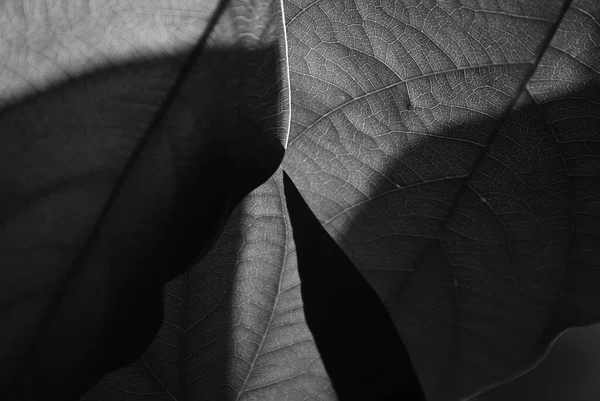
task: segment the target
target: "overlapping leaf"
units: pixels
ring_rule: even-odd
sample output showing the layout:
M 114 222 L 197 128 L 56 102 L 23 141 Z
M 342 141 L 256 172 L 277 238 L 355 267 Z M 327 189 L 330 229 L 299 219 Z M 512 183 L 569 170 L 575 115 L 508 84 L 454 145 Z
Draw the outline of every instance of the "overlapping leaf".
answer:
M 2 3 L 0 91 L 3 103 L 0 118 L 0 327 L 0 397 L 4 399 L 66 399 L 80 392 L 107 371 L 138 358 L 162 322 L 162 291 L 164 282 L 209 249 L 238 200 L 273 174 L 280 162 L 287 133 L 287 98 L 280 4 L 275 2 L 252 6 L 242 1 L 206 2 L 76 2 L 26 3 L 11 1 Z
M 600 6 L 594 1 L 467 2 L 332 0 L 308 1 L 292 0 L 285 4 L 292 93 L 292 125 L 284 166 L 323 225 L 348 254 L 387 305 L 431 400 L 458 400 L 529 368 L 545 351 L 551 340 L 568 326 L 596 323 L 600 316 L 600 264 L 600 22 Z
M 569 326 L 596 323 L 599 317 L 600 155 L 600 7 L 593 1 L 452 2 L 340 0 L 285 1 L 293 108 L 291 140 L 284 166 L 330 234 L 337 240 L 385 302 L 408 348 L 430 400 L 457 400 L 530 367 L 556 335 Z M 179 274 L 187 262 L 207 252 L 236 202 L 271 175 L 281 158 L 287 129 L 287 80 L 279 1 L 79 2 L 64 0 L 38 3 L 7 1 L 0 6 L 0 245 L 0 317 L 3 329 L 0 339 L 0 395 L 20 399 L 63 399 L 82 391 L 94 378 L 138 356 L 162 319 L 162 282 Z M 274 275 L 284 284 L 295 269 L 279 263 L 254 271 L 287 253 L 290 238 L 279 184 L 272 181 L 251 198 L 246 216 L 263 216 L 233 238 L 248 240 L 250 260 L 233 259 L 235 244 L 225 244 L 227 262 L 218 261 L 218 250 L 198 267 L 227 266 L 226 271 L 212 271 L 212 280 L 196 282 L 195 272 L 172 283 L 167 325 L 145 358 L 97 387 L 89 397 L 183 398 L 201 393 L 217 398 L 333 398 L 299 310 L 278 310 L 280 306 L 301 305 L 269 280 Z M 206 289 L 207 303 L 182 302 L 196 294 L 196 288 Z M 273 331 L 272 323 L 295 315 L 299 320 Z M 274 206 L 275 218 L 261 214 Z M 229 321 L 221 311 L 235 311 Z M 131 354 L 113 357 L 129 347 Z
M 88 400 L 246 400 L 262 399 L 281 400 L 332 400 L 336 399 L 304 317 L 295 245 L 283 191 L 282 175 L 280 170 L 275 176 L 251 193 L 235 211 L 215 246 L 202 261 L 165 287 L 165 322 L 154 343 L 140 360 L 103 378 L 83 399 Z

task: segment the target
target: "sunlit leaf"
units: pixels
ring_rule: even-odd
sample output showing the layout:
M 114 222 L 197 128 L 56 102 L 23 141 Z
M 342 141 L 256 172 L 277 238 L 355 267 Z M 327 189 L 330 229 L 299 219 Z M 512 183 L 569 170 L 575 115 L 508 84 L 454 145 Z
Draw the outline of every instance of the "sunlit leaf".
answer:
M 155 341 L 140 360 L 103 378 L 82 400 L 97 400 L 245 400 L 267 399 L 278 400 L 297 400 L 306 399 L 328 401 L 337 399 L 326 374 L 312 335 L 305 321 L 294 238 L 286 205 L 281 172 L 251 193 L 234 212 L 218 241 L 206 258 L 165 287 L 165 322 Z
M 0 37 L 3 66 L 0 70 L 1 94 L 4 104 L 0 114 L 0 229 L 0 399 L 67 399 L 83 391 L 108 371 L 136 360 L 152 339 L 162 320 L 162 289 L 165 281 L 180 274 L 188 264 L 204 255 L 213 244 L 232 210 L 241 198 L 264 181 L 278 168 L 287 137 L 287 94 L 280 5 L 271 2 L 257 9 L 243 2 L 136 2 L 88 3 L 81 7 L 78 2 L 23 3 L 4 1 L 2 18 L 16 17 L 0 26 L 6 30 Z
M 289 145 L 283 165 L 310 207 L 384 301 L 409 352 L 430 400 L 455 400 L 466 397 L 528 369 L 545 352 L 550 342 L 568 326 L 592 324 L 599 321 L 600 250 L 600 5 L 594 1 L 523 1 L 519 2 L 318 0 L 286 2 L 286 14 L 292 96 L 292 119 Z

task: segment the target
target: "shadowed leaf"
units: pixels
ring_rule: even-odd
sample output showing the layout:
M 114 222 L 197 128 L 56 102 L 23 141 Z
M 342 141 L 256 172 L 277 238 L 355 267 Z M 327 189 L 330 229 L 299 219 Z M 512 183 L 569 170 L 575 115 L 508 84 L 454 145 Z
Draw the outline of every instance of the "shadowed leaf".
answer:
M 377 2 L 356 0 L 307 2 L 292 0 L 286 7 L 292 101 L 290 141 L 283 166 L 323 225 L 349 256 L 383 300 L 412 359 L 430 401 L 462 399 L 529 369 L 545 352 L 551 340 L 568 327 L 599 322 L 600 303 L 596 294 L 600 284 L 598 243 L 600 235 L 600 9 L 596 1 L 475 3 L 469 2 Z
M 305 321 L 295 245 L 285 200 L 281 170 L 271 179 L 251 193 L 234 212 L 218 241 L 206 258 L 165 287 L 165 322 L 154 343 L 140 360 L 103 378 L 82 400 L 97 400 L 212 400 L 297 400 L 304 399 L 332 401 L 336 398 L 316 348 L 313 337 Z
M 152 339 L 162 320 L 162 290 L 165 281 L 180 274 L 188 264 L 203 256 L 213 244 L 233 208 L 243 196 L 266 180 L 279 165 L 287 137 L 287 100 L 284 46 L 280 41 L 281 17 L 277 2 L 256 10 L 241 1 L 204 3 L 195 9 L 186 3 L 118 2 L 110 11 L 102 4 L 90 3 L 80 9 L 74 2 L 63 2 L 66 8 L 41 8 L 37 2 L 32 10 L 13 1 L 2 4 L 8 14 L 23 13 L 2 37 L 0 50 L 8 54 L 0 74 L 4 107 L 0 112 L 0 321 L 0 398 L 13 400 L 68 399 L 80 393 L 108 371 L 136 360 Z M 77 52 L 78 42 L 93 47 Z M 153 29 L 163 32 L 160 39 L 149 34 Z M 177 56 L 167 55 L 187 43 Z M 131 58 L 140 54 L 148 59 L 136 62 Z M 20 74 L 22 80 L 14 80 L 11 74 Z M 235 22 L 241 18 L 250 21 L 245 24 Z M 198 42 L 190 50 L 189 40 Z

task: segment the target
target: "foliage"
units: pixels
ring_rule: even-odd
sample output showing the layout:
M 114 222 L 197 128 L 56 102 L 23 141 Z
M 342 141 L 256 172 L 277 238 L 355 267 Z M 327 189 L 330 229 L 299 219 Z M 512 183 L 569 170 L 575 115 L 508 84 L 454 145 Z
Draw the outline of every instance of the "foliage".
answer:
M 554 339 L 568 328 L 598 323 L 600 311 L 600 105 L 600 5 L 595 0 L 494 2 L 449 1 L 291 0 L 72 1 L 24 2 L 9 0 L 0 5 L 0 283 L 0 395 L 7 400 L 106 400 L 397 399 L 460 400 L 523 373 L 540 360 Z

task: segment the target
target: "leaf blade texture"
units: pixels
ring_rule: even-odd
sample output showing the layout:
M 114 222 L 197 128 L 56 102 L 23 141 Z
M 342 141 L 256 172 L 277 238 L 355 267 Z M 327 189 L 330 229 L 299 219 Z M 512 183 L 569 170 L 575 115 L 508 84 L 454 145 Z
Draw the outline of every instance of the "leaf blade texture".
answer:
M 598 90 L 600 66 L 597 51 L 600 40 L 598 5 L 593 2 L 526 2 L 477 5 L 465 2 L 397 2 L 327 1 L 311 2 L 291 1 L 286 8 L 292 100 L 292 118 L 290 139 L 283 166 L 329 233 L 340 245 L 384 301 L 408 350 L 429 400 L 454 400 L 469 397 L 528 369 L 544 354 L 552 340 L 568 327 L 598 322 L 598 300 L 593 289 L 598 287 L 598 209 Z
M 285 202 L 281 169 L 274 176 L 248 196 L 235 211 L 215 246 L 201 262 L 165 286 L 165 322 L 154 343 L 140 360 L 105 377 L 84 396 L 82 400 L 185 400 L 198 398 L 220 400 L 289 399 L 337 400 L 315 345 L 313 337 L 305 321 L 294 239 Z
M 18 8 L 18 2 L 4 2 L 6 15 L 20 15 L 3 38 L 2 52 L 8 55 L 8 67 L 1 70 L 3 108 L 0 115 L 1 179 L 1 287 L 2 333 L 0 377 L 0 391 L 7 399 L 68 398 L 83 391 L 106 372 L 137 359 L 151 340 L 162 321 L 162 290 L 165 281 L 180 274 L 191 261 L 204 255 L 213 244 L 233 208 L 245 194 L 266 180 L 277 168 L 286 142 L 287 100 L 283 46 L 278 40 L 281 20 L 277 2 L 256 12 L 239 1 L 178 3 L 118 2 L 110 12 L 98 2 L 80 10 L 75 2 L 64 2 L 65 8 Z M 77 53 L 76 40 L 93 43 L 87 50 Z M 246 24 L 233 23 L 246 13 L 256 17 Z M 154 30 L 162 35 L 159 40 L 148 32 Z M 23 79 L 12 79 L 18 71 Z

